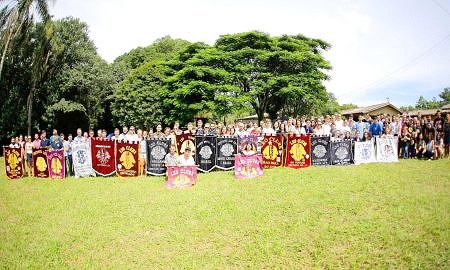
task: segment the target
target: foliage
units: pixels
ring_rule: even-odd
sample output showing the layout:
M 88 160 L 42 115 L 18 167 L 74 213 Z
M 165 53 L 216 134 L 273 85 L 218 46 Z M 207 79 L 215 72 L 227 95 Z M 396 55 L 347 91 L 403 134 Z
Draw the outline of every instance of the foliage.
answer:
M 7 269 L 23 268 L 40 269 L 130 268 L 143 269 L 153 268 L 170 269 L 272 269 L 277 268 L 300 269 L 410 269 L 419 267 L 425 269 L 446 269 L 450 268 L 449 255 L 450 233 L 449 226 L 450 190 L 448 171 L 450 160 L 425 161 L 407 160 L 389 164 L 376 163 L 356 166 L 311 167 L 305 170 L 282 168 L 264 170 L 265 176 L 251 180 L 235 181 L 232 172 L 214 172 L 200 175 L 196 187 L 182 190 L 168 190 L 162 187 L 166 180 L 162 177 L 143 177 L 125 181 L 116 177 L 79 179 L 67 178 L 63 181 L 28 178 L 13 181 L 5 179 L 4 159 L 0 159 L 0 265 Z

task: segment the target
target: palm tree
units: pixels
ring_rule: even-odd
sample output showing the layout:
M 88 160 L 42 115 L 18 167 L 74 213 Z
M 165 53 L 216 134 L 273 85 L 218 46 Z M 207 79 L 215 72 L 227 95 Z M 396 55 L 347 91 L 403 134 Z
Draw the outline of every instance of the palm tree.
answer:
M 9 0 L 0 0 L 1 5 L 2 4 L 6 3 L 0 12 L 0 45 L 2 52 L 1 51 L 0 68 L 0 82 L 4 63 L 7 58 L 7 53 L 11 50 L 10 45 L 12 40 L 18 37 L 19 33 L 23 33 L 23 28 L 32 25 L 27 22 L 38 20 L 42 20 L 44 23 L 51 19 L 48 10 L 48 3 L 55 0 L 17 0 L 13 1 Z

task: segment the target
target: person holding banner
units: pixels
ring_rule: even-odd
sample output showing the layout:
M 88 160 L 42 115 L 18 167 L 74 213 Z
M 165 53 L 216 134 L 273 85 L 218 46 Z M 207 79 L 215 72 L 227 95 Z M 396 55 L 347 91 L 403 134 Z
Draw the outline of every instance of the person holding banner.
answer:
M 194 166 L 195 164 L 194 158 L 193 158 L 191 153 L 191 149 L 189 146 L 185 148 L 184 154 L 179 156 L 177 162 L 178 166 Z
M 252 144 L 251 143 L 247 143 L 242 151 L 242 154 L 245 156 L 249 156 L 254 155 L 257 153 L 254 150 L 254 148 Z
M 445 149 L 444 154 L 445 157 L 450 157 L 450 119 L 450 112 L 446 114 L 446 122 L 445 120 L 443 131 L 444 129 L 444 145 Z
M 43 130 L 41 132 L 40 147 L 44 147 L 42 148 L 48 147 L 50 146 L 50 142 L 46 137 L 46 132 L 47 131 Z
M 33 147 L 36 148 L 40 148 L 41 144 L 40 137 L 39 139 L 39 134 L 37 133 L 34 134 Z
M 31 141 L 31 136 L 26 136 L 25 139 L 26 139 L 25 146 L 26 164 L 27 165 L 26 168 L 28 177 L 31 177 L 32 175 L 32 154 L 33 144 Z
M 140 141 L 139 142 L 139 175 L 146 175 L 147 154 L 147 143 L 145 139 L 143 137 L 143 131 L 140 129 L 138 129 L 137 132 L 138 137 Z

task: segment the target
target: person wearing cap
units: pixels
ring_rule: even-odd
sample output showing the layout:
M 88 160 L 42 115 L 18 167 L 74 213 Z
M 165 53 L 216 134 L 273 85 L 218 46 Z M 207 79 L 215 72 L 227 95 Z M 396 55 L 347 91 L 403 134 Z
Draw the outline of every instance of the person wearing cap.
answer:
M 188 145 L 188 147 L 186 147 L 184 153 L 178 157 L 178 163 L 177 161 L 178 166 L 195 166 L 195 162 L 191 154 L 191 149 Z

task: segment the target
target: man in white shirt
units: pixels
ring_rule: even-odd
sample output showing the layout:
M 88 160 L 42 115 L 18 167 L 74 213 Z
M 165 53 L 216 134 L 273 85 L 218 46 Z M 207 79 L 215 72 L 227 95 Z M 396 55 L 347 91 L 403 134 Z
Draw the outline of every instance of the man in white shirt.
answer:
M 249 134 L 245 129 L 244 124 L 241 122 L 239 122 L 238 125 L 238 130 L 237 128 L 234 135 L 237 136 L 241 137 L 244 136 L 248 136 Z
M 323 131 L 323 135 L 328 136 L 331 134 L 331 128 L 330 119 L 328 115 L 326 116 L 324 121 L 325 121 L 322 126 Z
M 277 134 L 276 133 L 274 129 L 272 127 L 272 122 L 270 120 L 266 120 L 268 121 L 262 123 L 263 125 L 262 134 L 273 135 Z
M 191 150 L 190 147 L 186 147 L 183 155 L 180 155 L 178 158 L 178 162 L 177 162 L 179 166 L 195 166 L 195 162 L 191 154 Z
M 335 120 L 336 129 L 338 130 L 342 130 L 343 122 L 342 118 L 341 120 L 341 116 L 340 114 L 336 114 L 335 117 L 336 117 Z

